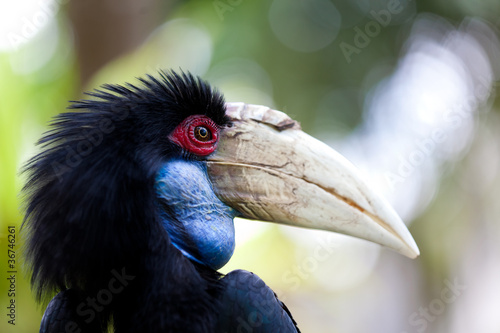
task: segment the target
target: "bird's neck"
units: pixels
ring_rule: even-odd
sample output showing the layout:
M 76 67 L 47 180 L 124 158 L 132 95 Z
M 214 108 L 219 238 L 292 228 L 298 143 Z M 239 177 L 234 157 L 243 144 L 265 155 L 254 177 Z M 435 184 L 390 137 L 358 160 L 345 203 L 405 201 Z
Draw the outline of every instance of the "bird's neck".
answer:
M 164 227 L 167 231 L 173 244 L 188 258 L 213 269 L 218 269 L 228 262 L 234 252 L 235 240 L 234 225 L 233 220 L 236 214 L 234 210 L 223 203 L 215 194 L 207 174 L 205 164 L 201 162 L 172 159 L 163 164 L 157 175 L 155 183 L 156 194 L 158 199 L 158 211 Z

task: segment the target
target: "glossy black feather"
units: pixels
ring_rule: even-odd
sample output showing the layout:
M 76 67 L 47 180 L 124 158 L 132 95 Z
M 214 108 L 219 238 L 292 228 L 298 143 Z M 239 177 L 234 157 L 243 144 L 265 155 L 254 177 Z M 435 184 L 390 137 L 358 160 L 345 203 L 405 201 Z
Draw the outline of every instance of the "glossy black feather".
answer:
M 84 318 L 76 312 L 78 305 L 85 301 L 84 295 L 80 294 L 73 290 L 65 290 L 57 294 L 50 302 L 47 307 L 40 326 L 40 333 L 65 332 L 78 332 L 82 333 L 103 332 L 107 328 L 100 325 L 107 324 L 99 320 L 94 320 L 89 323 L 86 323 Z
M 300 332 L 290 313 L 284 304 L 277 298 L 275 293 L 256 275 L 250 272 L 240 270 L 236 270 L 231 272 L 222 279 L 220 283 L 224 286 L 221 295 L 221 307 L 220 314 L 218 319 L 216 331 L 220 333 L 232 333 L 241 332 L 264 333 L 268 332 L 279 333 Z

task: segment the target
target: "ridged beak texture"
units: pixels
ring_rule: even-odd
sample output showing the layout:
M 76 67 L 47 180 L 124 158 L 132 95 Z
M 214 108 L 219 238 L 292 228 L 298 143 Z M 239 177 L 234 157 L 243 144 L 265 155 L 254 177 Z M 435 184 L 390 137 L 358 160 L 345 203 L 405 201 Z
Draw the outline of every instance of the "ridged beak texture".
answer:
M 383 245 L 411 258 L 419 256 L 419 249 L 405 225 L 390 205 L 361 179 L 358 170 L 345 158 L 327 145 L 303 132 L 299 124 L 284 113 L 262 106 L 239 103 L 227 103 L 227 113 L 233 125 L 221 130 L 218 150 L 208 159 L 208 173 L 217 196 L 224 202 L 239 212 L 246 218 L 336 232 L 368 240 Z

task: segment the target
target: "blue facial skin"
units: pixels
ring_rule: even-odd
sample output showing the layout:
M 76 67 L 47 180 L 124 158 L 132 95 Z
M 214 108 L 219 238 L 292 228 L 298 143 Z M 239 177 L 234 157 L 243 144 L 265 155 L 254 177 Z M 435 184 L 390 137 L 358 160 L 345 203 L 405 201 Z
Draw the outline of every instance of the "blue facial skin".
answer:
M 225 265 L 233 254 L 235 243 L 234 225 L 233 220 L 238 213 L 218 199 L 213 190 L 208 177 L 205 164 L 201 162 L 176 159 L 166 162 L 157 174 L 155 186 L 159 204 L 160 216 L 173 244 L 188 258 L 216 270 Z

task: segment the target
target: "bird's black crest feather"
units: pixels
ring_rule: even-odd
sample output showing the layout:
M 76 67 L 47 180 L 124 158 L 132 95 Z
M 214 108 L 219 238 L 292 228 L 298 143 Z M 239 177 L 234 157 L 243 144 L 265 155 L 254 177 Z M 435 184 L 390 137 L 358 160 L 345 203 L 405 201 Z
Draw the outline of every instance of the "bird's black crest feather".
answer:
M 125 291 L 129 297 L 137 297 L 137 307 L 123 310 L 121 316 L 148 316 L 148 322 L 155 323 L 162 322 L 172 307 L 164 300 L 169 300 L 176 307 L 182 307 L 182 301 L 174 300 L 177 292 L 184 300 L 197 302 L 198 309 L 192 310 L 201 313 L 213 305 L 202 303 L 198 294 L 210 292 L 210 288 L 195 270 L 193 265 L 186 265 L 187 259 L 174 249 L 166 232 L 159 222 L 154 203 L 154 178 L 162 161 L 180 152 L 178 147 L 168 141 L 168 135 L 186 117 L 193 114 L 205 114 L 221 126 L 226 122 L 223 97 L 202 80 L 188 73 L 160 72 L 158 77 L 149 76 L 140 80 L 142 85 L 105 85 L 101 89 L 87 94 L 91 99 L 73 102 L 70 111 L 57 116 L 45 136 L 39 142 L 42 151 L 27 162 L 23 172 L 28 173 L 28 180 L 23 190 L 26 204 L 26 216 L 22 227 L 27 236 L 26 254 L 32 273 L 32 284 L 39 299 L 67 288 L 86 291 L 91 294 L 106 287 L 113 271 L 126 270 L 127 274 L 138 277 Z M 170 284 L 181 279 L 186 289 L 175 291 Z M 144 288 L 155 288 L 154 293 L 144 293 Z M 142 313 L 154 306 L 153 313 Z M 120 303 L 113 301 L 114 307 L 118 307 Z M 140 299 L 147 294 L 150 299 Z M 175 319 L 168 324 L 175 326 Z M 157 278 L 169 276 L 168 280 Z

